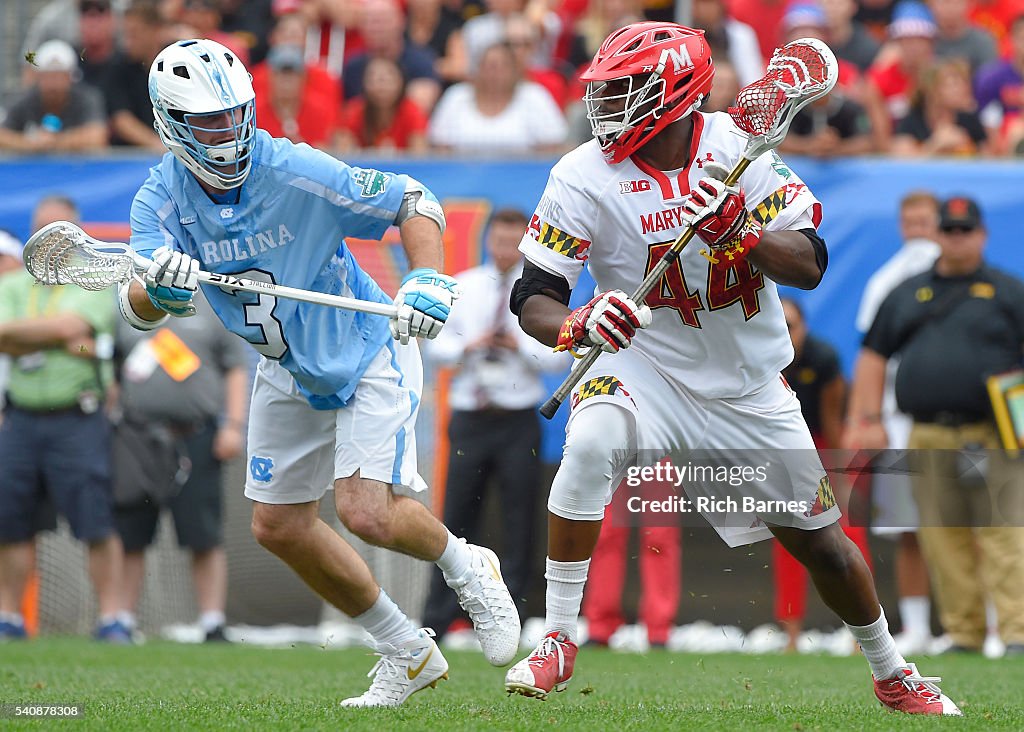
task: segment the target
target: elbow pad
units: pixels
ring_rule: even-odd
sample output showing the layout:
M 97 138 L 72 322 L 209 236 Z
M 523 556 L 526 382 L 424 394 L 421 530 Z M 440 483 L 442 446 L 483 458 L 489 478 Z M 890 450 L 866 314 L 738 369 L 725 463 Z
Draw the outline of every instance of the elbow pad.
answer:
M 518 318 L 521 314 L 522 308 L 527 299 L 535 295 L 543 295 L 559 301 L 568 306 L 570 301 L 571 291 L 568 281 L 564 277 L 544 270 L 527 260 L 524 266 L 522 277 L 514 283 L 510 296 L 510 309 Z
M 439 227 L 443 235 L 446 225 L 443 209 L 435 195 L 421 183 L 410 176 L 407 176 L 407 184 L 403 198 L 395 219 L 395 224 L 399 226 L 406 221 L 416 216 L 424 216 L 434 221 Z
M 132 306 L 130 301 L 129 294 L 131 279 L 127 282 L 121 283 L 118 287 L 118 304 L 120 313 L 123 319 L 131 325 L 135 329 L 143 331 L 151 331 L 161 326 L 167 321 L 170 316 L 166 314 L 158 320 L 154 321 L 146 320 L 137 315 Z
M 828 265 L 828 253 L 825 241 L 820 236 L 815 229 L 807 228 L 798 230 L 810 240 L 814 250 L 816 261 L 823 277 Z

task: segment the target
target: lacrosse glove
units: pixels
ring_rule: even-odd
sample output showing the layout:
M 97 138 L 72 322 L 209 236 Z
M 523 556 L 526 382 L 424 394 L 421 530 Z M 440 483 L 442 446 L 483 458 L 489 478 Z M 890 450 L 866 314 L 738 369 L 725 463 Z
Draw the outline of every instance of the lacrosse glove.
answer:
M 693 228 L 697 236 L 714 251 L 724 253 L 730 261 L 745 257 L 758 244 L 762 231 L 761 225 L 750 215 L 745 206 L 745 198 L 742 190 L 734 186 L 728 186 L 723 182 L 728 173 L 724 166 L 712 162 L 705 165 L 706 176 L 700 180 L 683 207 L 685 222 Z
M 636 330 L 648 327 L 652 322 L 652 313 L 647 305 L 639 306 L 622 290 L 612 290 L 600 294 L 584 305 L 571 312 L 561 326 L 555 352 L 568 351 L 578 358 L 580 349 L 598 347 L 607 352 L 614 352 L 629 346 Z
M 407 344 L 411 338 L 421 337 L 431 339 L 437 336 L 449 315 L 451 307 L 461 294 L 455 279 L 430 268 L 420 268 L 407 273 L 393 302 L 399 311 L 390 320 L 389 325 L 392 336 L 403 344 Z
M 150 299 L 156 307 L 176 317 L 186 317 L 194 315 L 196 310 L 192 301 L 198 287 L 199 262 L 186 254 L 166 246 L 161 246 L 153 252 L 152 262 L 142 278 Z

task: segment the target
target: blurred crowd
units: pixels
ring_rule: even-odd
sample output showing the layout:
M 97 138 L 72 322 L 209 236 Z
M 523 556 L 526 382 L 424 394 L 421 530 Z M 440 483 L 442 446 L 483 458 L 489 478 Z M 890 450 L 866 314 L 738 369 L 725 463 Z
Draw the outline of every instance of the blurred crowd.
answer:
M 49 0 L 26 29 L 21 95 L 4 101 L 0 149 L 22 152 L 99 150 L 110 145 L 162 150 L 154 133 L 146 83 L 148 68 L 158 51 L 174 40 L 202 36 L 222 42 L 239 54 L 253 72 L 258 124 L 273 134 L 339 153 L 368 149 L 469 154 L 558 153 L 589 139 L 578 77 L 610 30 L 641 19 L 675 20 L 675 5 L 661 0 L 187 0 Z M 868 154 L 900 156 L 1012 156 L 1024 154 L 1021 90 L 1024 71 L 1024 4 L 1007 0 L 692 0 L 690 25 L 705 29 L 715 57 L 716 79 L 705 111 L 727 110 L 740 88 L 763 75 L 774 48 L 798 37 L 826 40 L 841 61 L 838 90 L 799 115 L 781 151 L 822 158 Z

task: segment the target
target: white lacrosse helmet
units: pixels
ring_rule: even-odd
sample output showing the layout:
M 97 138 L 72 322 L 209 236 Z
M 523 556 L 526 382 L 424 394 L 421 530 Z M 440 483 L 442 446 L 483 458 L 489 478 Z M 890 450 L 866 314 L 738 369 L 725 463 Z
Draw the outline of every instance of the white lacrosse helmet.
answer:
M 154 128 L 170 152 L 201 180 L 217 189 L 231 189 L 241 185 L 249 174 L 255 132 L 254 93 L 250 75 L 236 55 L 223 45 L 210 40 L 194 39 L 175 42 L 159 53 L 151 66 L 148 86 L 154 113 Z M 197 139 L 198 130 L 215 144 L 206 144 Z

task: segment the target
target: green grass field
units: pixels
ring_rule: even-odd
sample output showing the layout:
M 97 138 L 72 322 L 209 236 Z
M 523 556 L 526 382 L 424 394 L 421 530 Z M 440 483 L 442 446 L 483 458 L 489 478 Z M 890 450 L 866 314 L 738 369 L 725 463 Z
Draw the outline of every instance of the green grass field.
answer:
M 359 649 L 325 650 L 314 647 L 264 649 L 240 645 L 208 647 L 152 642 L 140 647 L 111 647 L 80 639 L 49 639 L 0 645 L 0 703 L 84 703 L 85 719 L 76 721 L 0 721 L 0 728 L 22 729 L 129 730 L 221 729 L 266 730 L 578 730 L 593 732 L 614 729 L 649 730 L 845 730 L 936 729 L 1024 729 L 1024 659 L 998 660 L 948 656 L 922 660 L 922 673 L 944 676 L 944 688 L 966 713 L 966 719 L 930 719 L 891 715 L 874 701 L 863 658 L 721 655 L 698 656 L 657 652 L 634 656 L 584 648 L 571 688 L 544 701 L 504 695 L 502 670 L 490 667 L 479 654 L 447 652 L 452 678 L 411 698 L 404 707 L 391 710 L 342 710 L 339 699 L 363 692 L 374 657 Z

